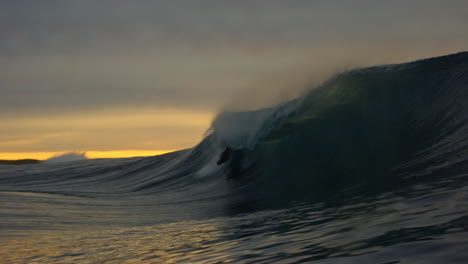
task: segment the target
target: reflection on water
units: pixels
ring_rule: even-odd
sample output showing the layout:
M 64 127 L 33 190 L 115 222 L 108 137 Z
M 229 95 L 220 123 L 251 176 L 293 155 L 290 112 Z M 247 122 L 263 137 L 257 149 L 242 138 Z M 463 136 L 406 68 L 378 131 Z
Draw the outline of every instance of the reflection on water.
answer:
M 4 263 L 227 263 L 231 262 L 250 263 L 306 263 L 316 261 L 320 263 L 466 263 L 468 243 L 468 217 L 465 212 L 468 205 L 468 186 L 462 186 L 456 189 L 437 189 L 433 186 L 416 186 L 409 194 L 383 194 L 377 197 L 353 201 L 334 206 L 304 202 L 295 203 L 288 209 L 263 211 L 230 217 L 220 217 L 117 229 L 105 231 L 85 231 L 35 232 L 26 237 L 5 237 L 1 243 L 0 252 Z M 425 189 L 431 189 L 430 193 L 421 191 Z

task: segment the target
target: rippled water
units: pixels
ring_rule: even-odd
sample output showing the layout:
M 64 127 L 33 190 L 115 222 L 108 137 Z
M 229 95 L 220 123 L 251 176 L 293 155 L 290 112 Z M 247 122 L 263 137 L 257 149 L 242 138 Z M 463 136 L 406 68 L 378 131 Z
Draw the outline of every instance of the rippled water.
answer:
M 350 200 L 335 200 L 325 203 L 295 202 L 285 209 L 269 210 L 237 215 L 132 227 L 107 227 L 105 232 L 83 226 L 66 231 L 67 223 L 56 223 L 56 230 L 21 232 L 24 236 L 2 236 L 0 251 L 3 263 L 228 263 L 306 263 L 316 261 L 320 263 L 465 263 L 468 259 L 468 187 L 458 184 L 463 183 L 454 179 L 450 184 L 445 181 L 425 186 L 421 185 L 396 193 L 388 193 L 370 198 L 355 197 Z M 128 215 L 121 215 L 124 222 L 131 220 Z M 2 199 L 9 193 L 3 191 Z M 67 209 L 73 211 L 72 207 L 65 205 Z M 64 209 L 57 207 L 57 213 Z M 2 220 L 2 227 L 8 221 Z

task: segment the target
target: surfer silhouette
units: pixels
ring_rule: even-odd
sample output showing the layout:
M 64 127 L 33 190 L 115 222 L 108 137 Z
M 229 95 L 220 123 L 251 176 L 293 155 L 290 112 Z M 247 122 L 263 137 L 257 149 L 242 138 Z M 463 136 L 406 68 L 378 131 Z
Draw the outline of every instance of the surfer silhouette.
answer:
M 230 148 L 229 147 L 225 147 L 227 148 L 222 152 L 218 161 L 217 160 L 217 165 L 220 165 L 224 163 L 229 160 L 231 156 L 231 152 L 232 152 Z
M 241 165 L 242 153 L 244 153 L 240 150 L 232 150 L 231 148 L 227 147 L 226 148 L 221 154 L 218 161 L 217 160 L 217 165 L 221 165 L 226 162 L 230 160 L 229 167 L 230 172 L 227 176 L 228 180 L 230 178 L 236 178 L 240 176 L 241 174 Z

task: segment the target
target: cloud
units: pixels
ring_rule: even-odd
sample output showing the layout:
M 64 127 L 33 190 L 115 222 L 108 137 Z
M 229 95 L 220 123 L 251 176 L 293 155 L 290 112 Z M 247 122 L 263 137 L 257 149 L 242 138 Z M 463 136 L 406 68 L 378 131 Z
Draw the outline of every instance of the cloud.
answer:
M 430 38 L 434 41 L 443 36 L 458 39 L 467 39 L 459 33 L 468 20 L 464 11 L 468 6 L 466 1 L 455 0 L 449 1 L 398 1 L 378 2 L 367 0 L 349 2 L 337 1 L 296 1 L 292 2 L 264 0 L 252 2 L 220 0 L 210 0 L 191 2 L 174 0 L 158 1 L 130 1 L 116 0 L 93 1 L 89 0 L 77 1 L 10 1 L 2 4 L 0 15 L 0 54 L 4 56 L 17 56 L 41 53 L 76 53 L 97 50 L 101 51 L 139 49 L 156 45 L 166 45 L 209 46 L 229 43 L 249 46 L 291 42 L 342 41 L 391 37 L 415 39 L 421 37 Z
M 138 109 L 111 109 L 104 111 L 97 111 L 85 113 L 56 113 L 52 116 L 38 116 L 19 118 L 3 118 L 0 130 L 0 148 L 2 152 L 44 152 L 48 151 L 61 152 L 72 150 L 88 151 L 129 150 L 170 150 L 187 148 L 191 147 L 198 141 L 209 126 L 214 113 L 199 111 L 186 111 L 174 109 L 156 110 L 142 108 Z
M 137 117 L 141 108 L 157 112 L 166 109 L 178 109 L 186 114 L 195 111 L 212 113 L 226 105 L 234 109 L 260 107 L 297 94 L 303 89 L 311 86 L 335 72 L 359 66 L 399 62 L 456 52 L 468 47 L 468 35 L 464 33 L 468 20 L 466 13 L 468 2 L 459 0 L 443 1 L 373 1 L 369 0 L 349 1 L 288 1 L 274 0 L 242 1 L 220 0 L 190 1 L 171 0 L 163 1 L 86 0 L 78 1 L 27 0 L 23 1 L 3 1 L 0 10 L 0 120 L 4 125 L 12 119 L 28 120 L 38 126 L 15 130 L 4 126 L 0 128 L 0 134 L 10 138 L 1 144 L 16 145 L 26 152 L 29 145 L 37 151 L 52 145 L 58 150 L 75 149 L 66 147 L 77 144 L 60 136 L 60 144 L 54 145 L 51 135 L 80 135 L 80 141 L 86 148 L 86 137 L 93 138 L 92 133 L 82 127 L 47 129 L 45 123 L 58 116 L 97 115 L 103 118 L 102 112 L 117 109 L 126 109 Z M 199 127 L 177 132 L 170 126 L 171 120 L 158 127 L 161 139 L 177 134 L 177 139 L 164 140 L 174 145 L 159 146 L 169 150 L 191 145 L 198 136 Z M 124 132 L 117 136 L 100 138 L 98 149 L 103 150 L 112 146 L 109 138 L 132 145 L 124 139 Z M 132 130 L 132 134 L 144 133 L 147 143 L 151 136 L 150 127 Z M 191 143 L 175 144 L 177 140 L 183 141 L 184 137 L 191 139 Z M 41 120 L 41 125 L 30 120 Z M 35 139 L 30 145 L 24 142 Z

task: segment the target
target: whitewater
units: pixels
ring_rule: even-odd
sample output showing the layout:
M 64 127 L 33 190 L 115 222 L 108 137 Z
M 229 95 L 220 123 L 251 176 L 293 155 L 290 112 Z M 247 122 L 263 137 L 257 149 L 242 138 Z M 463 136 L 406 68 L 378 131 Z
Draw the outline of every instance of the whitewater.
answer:
M 408 63 L 361 68 L 338 74 L 317 87 L 312 87 L 296 99 L 263 109 L 240 112 L 222 112 L 216 117 L 203 140 L 192 148 L 159 156 L 118 159 L 96 159 L 14 166 L 0 165 L 0 263 L 382 263 L 468 263 L 468 51 Z M 231 150 L 229 160 L 218 166 L 216 162 L 227 148 Z

